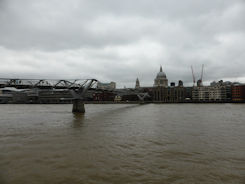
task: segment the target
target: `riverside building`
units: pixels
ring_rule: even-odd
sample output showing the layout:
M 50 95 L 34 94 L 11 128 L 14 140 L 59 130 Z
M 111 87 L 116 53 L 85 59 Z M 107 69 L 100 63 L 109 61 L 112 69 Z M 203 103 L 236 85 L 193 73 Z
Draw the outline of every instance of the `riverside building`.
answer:
M 233 85 L 232 88 L 232 101 L 235 102 L 245 102 L 245 85 L 241 85 L 242 84 L 238 85 Z
M 112 90 L 116 89 L 116 83 L 115 82 L 105 83 L 98 82 L 97 85 L 97 89 L 108 90 Z
M 193 87 L 192 94 L 192 101 L 195 102 L 230 102 L 231 100 L 231 83 L 225 82 L 223 82 L 222 80 L 218 82 L 213 82 L 209 85 L 211 86 L 203 86 Z
M 172 82 L 170 86 L 168 86 L 168 80 L 166 75 L 163 71 L 161 65 L 160 70 L 156 77 L 154 81 L 154 84 L 152 90 L 152 95 L 153 101 L 164 102 L 184 102 L 186 97 L 186 91 L 184 87 L 183 86 L 183 82 L 180 80 L 177 87 L 176 85 L 175 87 L 175 83 Z
M 192 100 L 195 102 L 222 102 L 227 101 L 226 94 L 226 87 L 220 86 L 214 86 L 216 87 L 208 86 L 203 86 L 201 87 L 193 87 L 192 94 Z

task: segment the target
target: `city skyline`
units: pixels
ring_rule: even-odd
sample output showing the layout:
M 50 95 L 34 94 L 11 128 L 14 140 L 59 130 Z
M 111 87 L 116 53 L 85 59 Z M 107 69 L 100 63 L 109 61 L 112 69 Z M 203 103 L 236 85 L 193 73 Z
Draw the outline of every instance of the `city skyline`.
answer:
M 29 0 L 20 1 L 14 0 L 1 0 L 0 5 L 0 22 L 1 26 L 0 33 L 0 77 L 19 78 L 95 78 L 103 82 L 115 81 L 118 87 L 134 87 L 136 78 L 139 78 L 141 86 L 152 86 L 160 65 L 162 65 L 164 71 L 167 75 L 169 82 L 183 80 L 184 85 L 192 85 L 191 65 L 193 65 L 197 79 L 200 75 L 202 63 L 204 67 L 204 84 L 208 84 L 213 81 L 224 80 L 229 80 L 233 82 L 245 82 L 244 68 L 245 64 L 245 27 L 243 23 L 245 16 L 245 2 L 241 0 L 234 1 L 224 0 L 201 1 L 189 0 L 180 2 L 176 0 L 154 1 L 127 1 L 117 2 L 109 0 L 98 1 L 48 1 L 36 2 Z

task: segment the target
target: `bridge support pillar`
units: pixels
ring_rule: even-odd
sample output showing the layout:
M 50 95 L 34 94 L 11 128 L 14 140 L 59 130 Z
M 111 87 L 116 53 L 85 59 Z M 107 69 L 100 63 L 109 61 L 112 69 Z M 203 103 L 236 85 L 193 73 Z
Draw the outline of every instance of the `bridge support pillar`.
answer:
M 84 101 L 83 103 L 83 101 L 79 99 L 75 99 L 74 101 L 73 99 L 73 107 L 72 112 L 75 113 L 85 113 Z

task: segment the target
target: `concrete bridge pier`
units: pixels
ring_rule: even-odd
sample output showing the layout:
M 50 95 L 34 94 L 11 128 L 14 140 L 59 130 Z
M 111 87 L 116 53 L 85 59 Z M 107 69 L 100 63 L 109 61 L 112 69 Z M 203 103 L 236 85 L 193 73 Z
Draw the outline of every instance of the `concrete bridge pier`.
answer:
M 74 99 L 73 102 L 73 107 L 72 112 L 75 113 L 85 113 L 85 109 L 84 102 L 80 99 Z

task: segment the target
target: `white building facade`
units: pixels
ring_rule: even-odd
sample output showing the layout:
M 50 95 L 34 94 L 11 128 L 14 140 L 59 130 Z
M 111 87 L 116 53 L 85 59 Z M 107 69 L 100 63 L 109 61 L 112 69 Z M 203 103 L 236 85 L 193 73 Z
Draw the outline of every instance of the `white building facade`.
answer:
M 227 87 L 225 86 L 204 86 L 200 87 L 193 87 L 192 94 L 192 100 L 198 102 L 224 102 L 229 100 L 227 96 Z
M 116 89 L 116 83 L 115 82 L 105 83 L 98 82 L 97 84 L 97 88 L 99 89 L 108 90 L 112 90 Z

